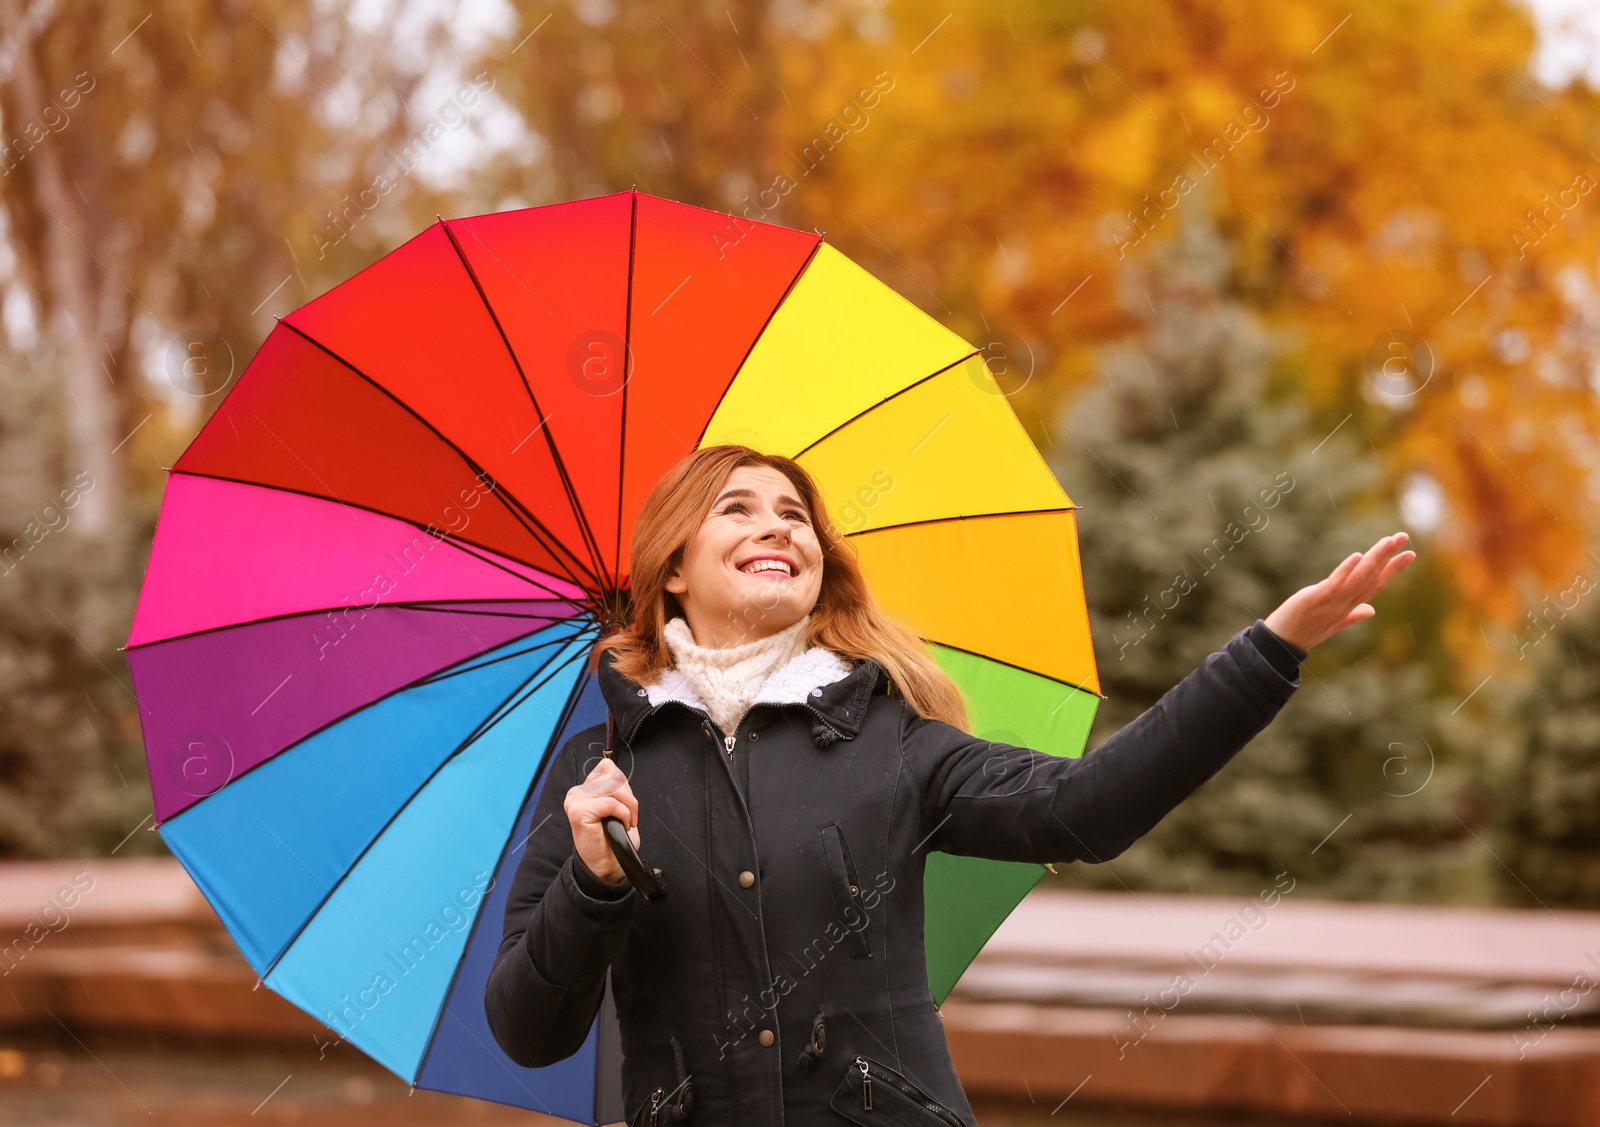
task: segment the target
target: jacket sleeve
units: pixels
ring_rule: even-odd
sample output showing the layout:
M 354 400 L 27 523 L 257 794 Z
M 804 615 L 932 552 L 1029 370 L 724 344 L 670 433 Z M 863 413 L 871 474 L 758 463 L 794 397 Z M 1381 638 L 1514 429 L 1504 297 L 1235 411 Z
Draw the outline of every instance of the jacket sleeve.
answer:
M 503 1052 L 522 1067 L 543 1067 L 569 1057 L 582 1046 L 599 1011 L 608 967 L 621 950 L 638 897 L 630 885 L 614 890 L 585 867 L 577 856 L 564 804 L 568 789 L 580 781 L 575 737 L 564 745 L 549 766 L 506 902 L 502 942 L 487 981 L 484 1005 L 489 1028 Z
M 1143 713 L 1096 749 L 1076 759 L 984 740 L 942 722 L 921 717 L 906 709 L 901 746 L 909 759 L 926 770 L 923 809 L 929 848 L 960 855 L 1037 863 L 1071 861 L 1103 862 L 1117 857 L 1216 772 L 1272 720 L 1300 684 L 1297 660 L 1306 653 L 1278 638 L 1259 619 L 1210 656 Z

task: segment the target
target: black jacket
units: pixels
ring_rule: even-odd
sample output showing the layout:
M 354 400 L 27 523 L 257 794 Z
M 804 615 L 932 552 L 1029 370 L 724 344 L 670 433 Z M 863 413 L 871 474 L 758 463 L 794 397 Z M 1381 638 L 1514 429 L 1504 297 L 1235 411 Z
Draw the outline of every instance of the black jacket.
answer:
M 508 1057 L 527 1068 L 549 1065 L 578 1051 L 595 1020 L 609 967 L 621 1037 L 624 1104 L 630 1122 L 651 1122 L 651 1099 L 691 1091 L 688 1124 L 752 1127 L 829 1127 L 846 1122 L 977 1125 L 954 1070 L 929 988 L 923 943 L 923 865 L 929 851 L 1025 862 L 1105 861 L 1116 857 L 1212 775 L 1273 718 L 1300 683 L 1297 662 L 1306 656 L 1255 621 L 1102 746 L 1076 759 L 983 740 L 914 713 L 872 660 L 809 692 L 801 703 L 753 705 L 734 734 L 734 756 L 747 755 L 746 779 L 729 762 L 723 736 L 705 713 L 678 700 L 655 705 L 603 655 L 598 685 L 616 721 L 616 757 L 640 803 L 641 853 L 667 875 L 669 895 L 658 904 L 600 880 L 577 858 L 563 807 L 568 788 L 582 782 L 604 740 L 603 724 L 578 732 L 558 750 L 532 819 L 535 827 L 508 894 L 502 943 L 484 997 L 489 1027 Z M 864 1111 L 863 1061 L 874 1110 Z

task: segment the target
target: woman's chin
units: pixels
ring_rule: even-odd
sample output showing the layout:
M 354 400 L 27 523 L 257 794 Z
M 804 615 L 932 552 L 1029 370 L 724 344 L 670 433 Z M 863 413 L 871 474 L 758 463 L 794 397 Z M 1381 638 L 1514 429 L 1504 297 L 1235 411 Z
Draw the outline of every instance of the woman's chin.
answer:
M 797 578 L 775 577 L 770 573 L 753 576 L 735 571 L 734 588 L 741 597 L 764 607 L 770 606 L 777 602 L 788 602 L 797 590 L 801 581 Z
M 746 623 L 764 636 L 787 628 L 802 619 L 814 607 L 815 599 L 807 600 L 803 592 L 791 589 L 769 589 L 753 591 L 749 597 L 728 608 L 726 615 L 728 620 Z

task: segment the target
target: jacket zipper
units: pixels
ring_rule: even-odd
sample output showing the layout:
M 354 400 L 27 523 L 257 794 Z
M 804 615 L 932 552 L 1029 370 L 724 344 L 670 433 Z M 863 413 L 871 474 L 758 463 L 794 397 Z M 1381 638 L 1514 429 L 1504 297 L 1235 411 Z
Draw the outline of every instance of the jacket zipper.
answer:
M 852 1061 L 861 1072 L 863 1104 L 863 1110 L 872 1110 L 871 1086 L 876 1072 L 878 1081 L 888 1084 L 954 1127 L 963 1127 L 962 1122 L 956 1114 L 930 1098 L 895 1071 L 858 1054 Z
M 860 900 L 860 890 L 855 866 L 842 828 L 837 826 L 842 858 L 845 866 L 849 893 L 853 900 Z
M 837 822 L 831 822 L 819 828 L 824 840 L 823 846 L 825 857 L 834 885 L 835 898 L 839 909 L 848 921 L 851 909 L 859 912 L 863 918 L 860 925 L 851 924 L 846 932 L 852 959 L 871 958 L 870 915 L 862 903 L 861 889 L 854 860 L 843 829 Z M 829 845 L 830 840 L 836 847 L 838 856 L 837 865 Z
M 657 1086 L 651 1093 L 646 1104 L 641 1106 L 630 1123 L 642 1127 L 656 1127 L 657 1123 L 658 1111 L 665 1093 L 664 1088 Z
M 749 827 L 753 828 L 753 822 L 744 796 L 737 784 L 732 765 L 735 736 L 724 735 L 721 741 L 723 748 L 728 752 L 725 761 L 730 781 L 734 783 L 734 788 Z M 716 744 L 718 740 L 719 731 L 710 719 L 702 714 L 702 728 Z
M 828 718 L 822 714 L 819 710 L 807 703 L 801 702 L 803 707 L 813 714 L 816 719 L 833 731 L 838 731 Z

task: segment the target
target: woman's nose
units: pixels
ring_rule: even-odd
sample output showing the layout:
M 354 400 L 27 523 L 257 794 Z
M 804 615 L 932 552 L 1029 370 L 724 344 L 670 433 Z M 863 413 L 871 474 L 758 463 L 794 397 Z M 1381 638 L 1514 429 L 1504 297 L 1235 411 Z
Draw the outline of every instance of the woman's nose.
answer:
M 769 515 L 765 526 L 760 535 L 763 539 L 775 537 L 784 540 L 789 539 L 790 531 L 788 523 L 781 514 L 774 513 Z

